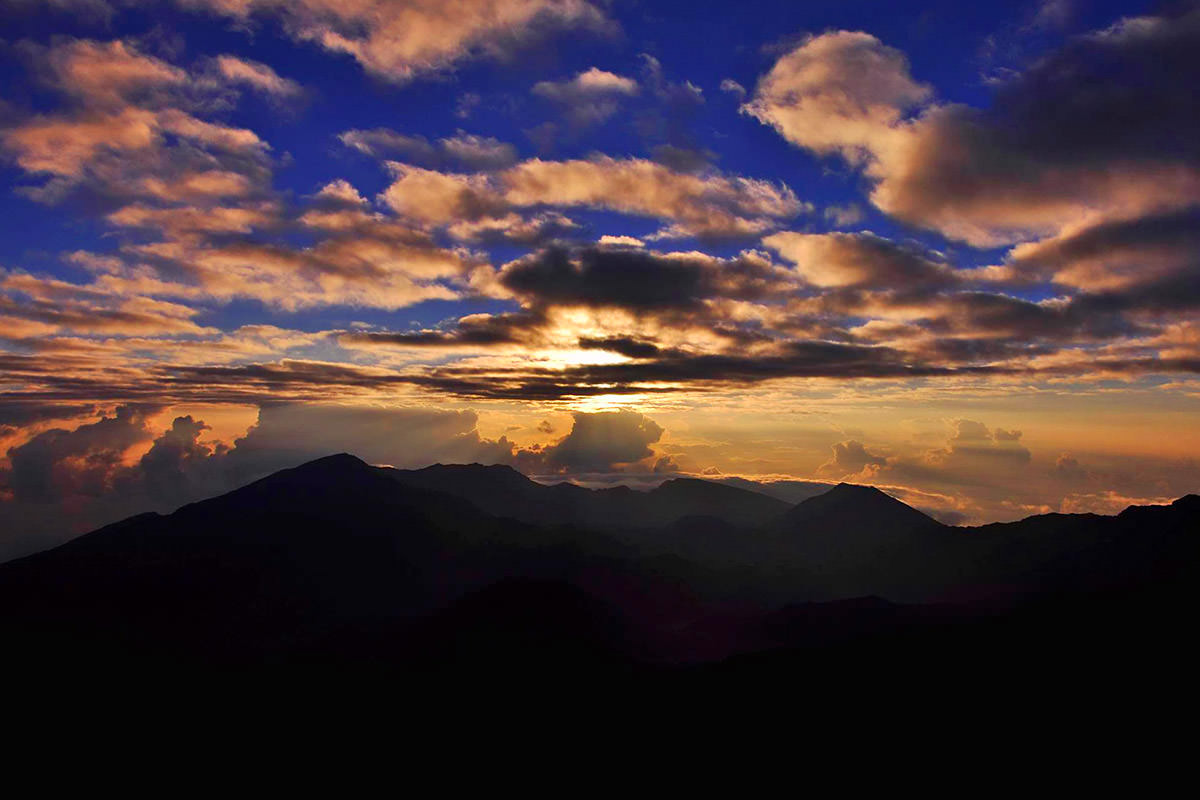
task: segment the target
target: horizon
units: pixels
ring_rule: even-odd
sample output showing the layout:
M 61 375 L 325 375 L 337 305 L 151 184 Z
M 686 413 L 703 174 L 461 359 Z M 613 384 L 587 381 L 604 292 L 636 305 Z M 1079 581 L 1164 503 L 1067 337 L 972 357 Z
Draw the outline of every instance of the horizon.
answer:
M 502 464 L 538 481 L 649 488 L 673 477 L 874 486 L 948 525 L 975 526 L 1047 513 L 1115 513 L 1200 492 L 1200 124 L 1194 93 L 1200 73 L 1200 2 L 1050 0 L 998 3 L 746 0 L 699 10 L 683 3 L 610 0 L 466 0 L 450 12 L 438 1 L 0 0 L 0 231 L 0 562 L 146 511 L 167 512 L 334 451 L 403 470 L 438 463 Z

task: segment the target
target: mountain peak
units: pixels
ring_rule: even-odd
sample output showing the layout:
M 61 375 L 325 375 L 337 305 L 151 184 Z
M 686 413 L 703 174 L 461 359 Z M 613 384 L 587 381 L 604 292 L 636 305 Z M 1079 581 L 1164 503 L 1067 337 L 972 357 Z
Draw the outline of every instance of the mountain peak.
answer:
M 933 519 L 875 487 L 846 483 L 838 484 L 826 492 L 801 502 L 788 512 L 786 519 L 790 526 L 802 525 L 810 527 L 818 521 L 831 520 L 856 525 L 880 525 L 892 528 L 910 528 L 920 525 L 938 525 Z
M 519 498 L 529 498 L 541 487 L 522 473 L 506 465 L 471 464 L 435 464 L 418 470 L 393 470 L 388 473 L 391 478 L 410 487 L 442 492 L 467 499 L 478 507 L 490 513 L 499 513 L 503 509 L 510 506 Z
M 367 465 L 365 461 L 354 455 L 346 452 L 342 452 L 322 457 L 305 463 L 296 468 L 301 469 L 312 467 L 355 467 L 359 465 Z
M 840 482 L 833 487 L 825 494 L 834 494 L 848 496 L 864 497 L 868 496 L 877 497 L 885 497 L 892 500 L 891 496 L 874 486 L 854 484 L 844 482 Z
M 268 477 L 287 476 L 292 479 L 299 477 L 311 478 L 330 477 L 338 477 L 359 474 L 363 471 L 373 469 L 370 465 L 356 456 L 343 452 L 319 458 L 299 465 L 293 468 L 276 473 Z
M 510 466 L 501 464 L 486 465 L 476 462 L 468 464 L 436 464 L 416 470 L 403 470 L 399 471 L 414 476 L 422 476 L 428 479 L 459 480 L 472 480 L 511 486 L 524 486 L 533 482 L 527 476 Z
M 1196 510 L 1200 510 L 1200 494 L 1191 493 L 1183 496 L 1175 500 L 1171 505 L 1177 509 Z
M 683 477 L 669 479 L 660 484 L 655 490 L 661 490 L 665 489 L 672 490 L 703 488 L 721 485 L 709 482 L 702 479 Z

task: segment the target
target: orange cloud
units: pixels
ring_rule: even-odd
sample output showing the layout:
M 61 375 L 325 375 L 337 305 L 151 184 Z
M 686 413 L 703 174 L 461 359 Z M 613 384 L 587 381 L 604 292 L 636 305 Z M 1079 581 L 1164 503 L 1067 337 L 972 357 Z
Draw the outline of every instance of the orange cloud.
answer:
M 378 0 L 177 0 L 179 4 L 248 22 L 256 13 L 277 16 L 290 36 L 298 40 L 312 42 L 329 51 L 350 55 L 370 72 L 392 81 L 403 82 L 423 73 L 444 69 L 478 53 L 495 53 L 550 30 L 568 28 L 606 30 L 612 26 L 599 7 L 585 0 L 412 0 L 402 3 Z

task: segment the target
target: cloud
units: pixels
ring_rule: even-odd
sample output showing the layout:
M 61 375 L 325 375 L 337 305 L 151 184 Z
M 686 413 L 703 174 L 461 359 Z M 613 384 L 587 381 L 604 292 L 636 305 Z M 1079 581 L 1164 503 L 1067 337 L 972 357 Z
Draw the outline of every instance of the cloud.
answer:
M 91 108 L 115 108 L 155 99 L 152 95 L 158 90 L 178 88 L 189 79 L 185 71 L 155 57 L 143 53 L 132 43 L 119 40 L 104 42 L 88 40 L 67 40 L 44 50 L 32 46 L 32 54 L 45 70 L 45 79 L 58 90 Z
M 661 348 L 654 343 L 630 337 L 613 336 L 601 338 L 584 337 L 579 339 L 579 347 L 586 349 L 603 350 L 617 353 L 626 357 L 635 359 L 655 357 L 661 353 Z
M 734 95 L 740 100 L 746 96 L 747 92 L 743 85 L 732 79 L 727 78 L 722 80 L 719 87 L 721 91 Z
M 506 314 L 477 314 L 460 317 L 452 329 L 425 329 L 402 332 L 371 332 L 347 333 L 340 337 L 342 342 L 350 346 L 361 346 L 396 345 L 410 347 L 463 347 L 474 348 L 523 343 L 530 338 L 531 332 L 545 324 L 545 317 L 539 313 L 514 312 Z
M 535 304 L 554 304 L 620 307 L 644 311 L 693 308 L 710 298 L 756 299 L 788 288 L 788 281 L 770 261 L 755 253 L 747 253 L 733 259 L 719 259 L 696 253 L 662 254 L 629 248 L 586 247 L 573 250 L 552 247 L 507 263 L 499 272 L 498 281 L 503 287 Z
M 887 461 L 886 457 L 869 451 L 861 442 L 854 440 L 847 440 L 834 445 L 832 449 L 833 454 L 831 459 L 817 468 L 817 474 L 839 477 L 861 472 L 868 467 L 881 467 L 886 465 Z
M 56 428 L 41 433 L 22 445 L 11 448 L 7 454 L 11 465 L 7 477 L 7 488 L 17 502 L 38 504 L 66 502 L 75 497 L 100 497 L 113 490 L 116 476 L 128 451 L 135 446 L 151 439 L 153 435 L 146 425 L 146 410 L 123 405 L 110 417 L 106 416 L 93 423 L 85 424 L 71 430 Z
M 207 493 L 207 490 L 219 491 L 221 487 L 212 485 L 211 475 L 214 471 L 206 468 L 205 461 L 226 450 L 224 445 L 211 446 L 201 442 L 200 438 L 210 427 L 188 415 L 175 418 L 170 427 L 157 438 L 137 465 L 147 496 L 159 504 L 181 505 Z
M 779 131 L 787 140 L 821 155 L 837 155 L 862 168 L 874 184 L 871 201 L 888 214 L 979 246 L 993 246 L 1057 235 L 1070 227 L 1191 206 L 1200 186 L 1200 151 L 1184 132 L 1194 130 L 1200 121 L 1187 97 L 1200 74 L 1192 54 L 1200 39 L 1200 12 L 1185 5 L 1179 14 L 1123 19 L 1109 28 L 1077 37 L 999 86 L 987 109 L 933 102 L 930 88 L 912 79 L 904 55 L 864 33 L 838 31 L 811 38 L 781 58 L 761 81 L 743 110 Z
M 1110 221 L 1064 232 L 1044 240 L 1022 244 L 1012 248 L 1006 260 L 1007 275 L 1014 279 L 1049 280 L 1062 286 L 1094 292 L 1124 289 L 1175 277 L 1200 275 L 1200 209 L 1192 208 L 1148 215 L 1134 219 Z
M 454 136 L 441 138 L 434 145 L 424 136 L 402 134 L 388 128 L 352 129 L 339 134 L 339 140 L 347 147 L 376 158 L 401 158 L 410 163 L 433 168 L 448 162 L 471 170 L 488 171 L 510 166 L 517 161 L 517 152 L 513 145 L 494 138 L 472 134 L 459 130 Z
M 260 15 L 277 18 L 288 35 L 295 40 L 312 43 L 328 51 L 351 56 L 369 72 L 391 81 L 406 82 L 421 74 L 447 69 L 467 58 L 479 55 L 499 55 L 550 31 L 572 28 L 605 32 L 613 26 L 601 10 L 587 0 L 459 0 L 450 4 L 441 0 L 410 0 L 401 4 L 390 0 L 359 0 L 351 3 L 327 0 L 175 0 L 181 5 L 248 23 Z
M 545 466 L 553 471 L 574 473 L 609 472 L 654 456 L 654 452 L 649 446 L 659 441 L 664 431 L 662 427 L 643 414 L 624 409 L 617 411 L 591 413 L 573 412 L 574 423 L 571 432 L 558 442 L 544 449 L 541 454 Z
M 440 139 L 439 144 L 449 158 L 471 169 L 480 170 L 492 170 L 506 167 L 516 162 L 517 156 L 515 148 L 510 144 L 502 142 L 495 138 L 469 134 L 460 130 L 454 137 Z
M 761 232 L 808 209 L 786 185 L 736 176 L 727 176 L 713 170 L 700 174 L 682 173 L 654 161 L 599 156 L 586 160 L 554 161 L 530 159 L 495 173 L 447 173 L 396 162 L 387 162 L 395 180 L 380 196 L 397 214 L 431 225 L 445 225 L 488 218 L 502 218 L 512 210 L 546 206 L 595 208 L 670 221 L 669 225 L 656 234 L 659 238 L 687 236 L 744 236 Z
M 607 209 L 633 215 L 662 218 L 674 223 L 659 233 L 666 236 L 698 235 L 721 236 L 745 235 L 762 231 L 772 226 L 776 220 L 794 217 L 807 209 L 789 188 L 781 184 L 736 176 L 727 176 L 715 171 L 699 175 L 678 172 L 651 160 L 598 157 L 588 160 L 554 161 L 528 160 L 501 174 L 505 200 L 517 206 L 537 205 L 580 206 Z
M 216 333 L 215 329 L 200 326 L 193 319 L 200 314 L 198 310 L 185 305 L 80 286 L 65 281 L 0 270 L 0 311 L 8 321 L 7 328 L 9 338 L 22 338 L 53 333 L 99 333 L 128 335 L 147 334 L 170 335 Z
M 380 158 L 400 156 L 409 161 L 420 164 L 432 164 L 437 156 L 437 151 L 424 136 L 417 135 L 413 136 L 405 135 L 387 128 L 376 128 L 372 129 L 352 129 L 339 134 L 338 138 L 344 145 L 367 155 Z
M 839 154 L 859 164 L 870 155 L 885 149 L 896 125 L 902 121 L 907 110 L 916 107 L 930 97 L 932 90 L 909 77 L 907 60 L 901 52 L 883 44 L 873 36 L 864 32 L 837 31 L 806 38 L 800 45 L 782 57 L 758 83 L 752 98 L 741 110 L 776 129 L 787 140 L 821 154 Z
M 0 132 L 0 145 L 21 169 L 43 182 L 21 188 L 24 194 L 47 204 L 81 196 L 100 206 L 138 200 L 173 203 L 180 202 L 238 200 L 266 192 L 270 176 L 269 146 L 252 131 L 199 117 L 229 102 L 254 66 L 243 62 L 231 81 L 220 73 L 190 72 L 141 51 L 129 41 L 98 42 L 63 38 L 48 47 L 30 46 L 27 50 L 34 69 L 62 97 L 62 107 L 51 113 L 26 113 Z
M 846 233 L 806 234 L 791 232 L 779 232 L 763 238 L 763 242 L 793 264 L 807 283 L 824 288 L 861 287 L 902 288 L 909 290 L 921 287 L 953 285 L 956 281 L 953 269 L 935 254 L 913 245 L 905 246 L 869 233 Z
M 601 247 L 644 247 L 645 243 L 636 237 L 621 235 L 612 235 L 604 234 L 596 243 Z
M 611 117 L 618 109 L 621 98 L 637 94 L 639 90 L 638 83 L 632 79 L 593 67 L 577 74 L 573 79 L 558 82 L 543 81 L 534 85 L 532 92 L 536 95 L 554 102 L 563 108 L 572 122 L 579 126 L 599 123 Z
M 861 222 L 865 217 L 862 209 L 855 202 L 844 205 L 827 206 L 823 212 L 824 218 L 835 226 L 841 228 L 851 227 Z
M 242 84 L 265 94 L 283 97 L 295 97 L 303 91 L 298 83 L 280 76 L 269 66 L 260 62 L 243 59 L 229 55 L 221 55 L 216 58 L 217 69 L 224 78 L 231 83 Z

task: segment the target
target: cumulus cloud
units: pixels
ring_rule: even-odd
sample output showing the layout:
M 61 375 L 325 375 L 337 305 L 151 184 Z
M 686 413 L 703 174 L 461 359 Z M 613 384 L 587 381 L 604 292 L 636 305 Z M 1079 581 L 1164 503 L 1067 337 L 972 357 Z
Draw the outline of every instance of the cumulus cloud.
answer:
M 10 467 L 7 477 L 7 488 L 18 503 L 50 503 L 67 502 L 76 497 L 99 497 L 113 490 L 117 471 L 122 467 L 126 453 L 136 445 L 151 439 L 153 435 L 146 425 L 146 410 L 122 405 L 114 414 L 70 430 L 55 428 L 36 435 L 31 440 L 8 451 Z
M 808 209 L 787 186 L 767 181 L 728 175 L 713 170 L 698 174 L 680 172 L 653 161 L 599 156 L 585 160 L 553 161 L 530 159 L 495 173 L 450 173 L 397 162 L 387 163 L 395 179 L 380 197 L 397 213 L 427 224 L 441 225 L 488 218 L 500 218 L 514 209 L 548 206 L 598 208 L 639 216 L 669 220 L 670 224 L 657 234 L 659 238 L 685 236 L 742 236 L 761 232 Z
M 909 290 L 920 287 L 952 285 L 955 281 L 954 270 L 936 255 L 916 246 L 907 246 L 867 233 L 852 234 L 848 233 L 805 234 L 788 231 L 776 233 L 764 238 L 763 242 L 793 264 L 807 283 L 824 288 L 858 287 L 901 288 Z
M 247 23 L 262 15 L 278 19 L 287 34 L 298 41 L 310 42 L 332 53 L 350 55 L 368 71 L 390 81 L 405 82 L 421 74 L 445 69 L 471 56 L 483 54 L 497 55 L 550 31 L 573 28 L 600 31 L 611 30 L 612 24 L 599 8 L 586 0 L 459 0 L 449 3 L 438 0 L 411 0 L 402 4 L 385 0 L 361 0 L 353 3 L 325 0 L 175 0 L 181 5 Z
M 771 226 L 775 220 L 793 217 L 805 210 L 805 206 L 788 187 L 767 181 L 723 175 L 717 172 L 701 175 L 681 173 L 650 160 L 601 158 L 557 162 L 535 159 L 521 163 L 502 175 L 506 199 L 516 205 L 544 204 L 604 208 L 629 214 L 674 220 L 674 227 L 663 230 L 665 235 L 735 235 L 761 231 Z
M 905 56 L 867 33 L 839 31 L 812 37 L 782 57 L 761 81 L 743 111 L 778 130 L 789 141 L 820 154 L 836 154 L 863 168 L 874 183 L 871 199 L 879 208 L 902 219 L 978 245 L 991 246 L 1052 235 L 1095 219 L 1127 218 L 1152 211 L 1191 205 L 1200 181 L 1198 150 L 1178 133 L 1196 129 L 1195 107 L 1184 99 L 1198 74 L 1193 52 L 1200 36 L 1200 12 L 1191 9 L 1174 16 L 1149 16 L 1122 20 L 1110 28 L 1078 37 L 1000 86 L 987 110 L 934 102 L 931 88 L 912 79 Z
M 559 104 L 565 111 L 569 119 L 577 125 L 586 125 L 602 122 L 615 114 L 619 107 L 620 98 L 638 93 L 639 87 L 635 80 L 593 67 L 578 74 L 571 79 L 557 82 L 543 81 L 535 84 L 532 90 L 534 94 Z
M 841 477 L 861 472 L 868 467 L 881 467 L 886 465 L 887 461 L 886 457 L 872 452 L 865 447 L 861 442 L 854 440 L 847 440 L 833 445 L 831 459 L 818 467 L 818 474 L 834 477 Z
M 546 468 L 561 472 L 607 472 L 655 456 L 649 445 L 658 442 L 665 429 L 643 414 L 624 409 L 618 411 L 589 413 L 575 412 L 572 430 L 568 435 L 542 452 L 542 458 Z
M 169 202 L 204 200 L 239 199 L 263 190 L 270 176 L 269 146 L 252 131 L 201 118 L 197 114 L 236 84 L 244 83 L 249 64 L 231 80 L 210 80 L 140 51 L 136 45 L 122 40 L 107 42 L 66 39 L 45 48 L 33 46 L 29 51 L 37 69 L 66 102 L 57 112 L 26 115 L 0 133 L 0 144 L 21 169 L 44 180 L 41 184 L 24 188 L 25 194 L 44 202 L 55 202 L 81 192 L 108 203 L 140 197 Z
M 900 51 L 882 44 L 877 38 L 864 32 L 838 31 L 808 38 L 780 59 L 758 83 L 752 98 L 742 111 L 775 128 L 788 141 L 822 154 L 839 154 L 858 163 L 888 147 L 888 140 L 894 136 L 895 126 L 905 118 L 905 113 L 930 97 L 932 90 L 909 77 L 907 59 Z

